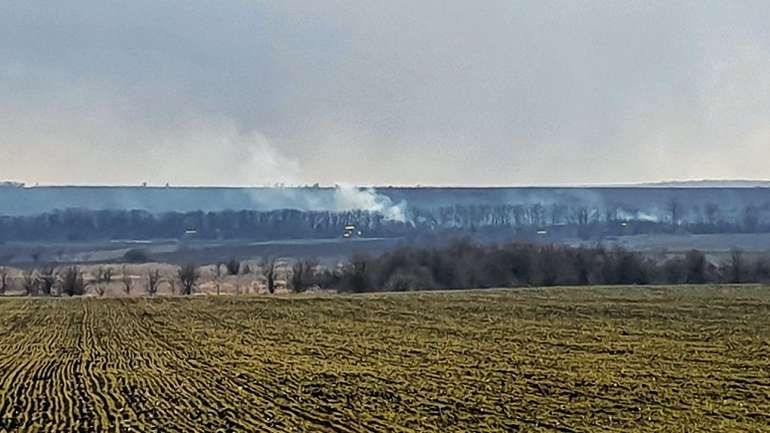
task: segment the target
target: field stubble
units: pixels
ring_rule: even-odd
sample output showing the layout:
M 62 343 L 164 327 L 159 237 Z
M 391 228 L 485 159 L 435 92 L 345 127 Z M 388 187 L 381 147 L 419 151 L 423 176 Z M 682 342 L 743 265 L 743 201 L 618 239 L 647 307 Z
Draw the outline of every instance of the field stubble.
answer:
M 634 288 L 532 289 L 348 296 L 73 299 L 8 299 L 0 302 L 0 431 L 210 432 L 221 431 L 395 431 L 767 431 L 770 421 L 770 295 L 764 287 L 704 287 L 700 288 Z

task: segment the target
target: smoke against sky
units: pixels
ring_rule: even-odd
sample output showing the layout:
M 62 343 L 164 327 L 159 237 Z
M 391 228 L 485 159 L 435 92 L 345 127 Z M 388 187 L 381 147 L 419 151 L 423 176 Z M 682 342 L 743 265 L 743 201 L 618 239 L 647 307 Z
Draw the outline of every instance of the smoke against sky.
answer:
M 587 1 L 359 1 L 134 1 L 76 0 L 64 3 L 7 0 L 0 3 L 0 178 L 45 183 L 151 183 L 236 185 L 297 183 L 502 185 L 611 183 L 698 178 L 768 178 L 770 139 L 770 2 L 679 1 L 675 2 Z
M 406 202 L 401 202 L 396 204 L 386 195 L 377 193 L 374 188 L 359 188 L 352 186 L 336 186 L 334 193 L 336 211 L 344 211 L 361 209 L 380 214 L 387 220 L 402 222 L 407 222 L 406 211 Z

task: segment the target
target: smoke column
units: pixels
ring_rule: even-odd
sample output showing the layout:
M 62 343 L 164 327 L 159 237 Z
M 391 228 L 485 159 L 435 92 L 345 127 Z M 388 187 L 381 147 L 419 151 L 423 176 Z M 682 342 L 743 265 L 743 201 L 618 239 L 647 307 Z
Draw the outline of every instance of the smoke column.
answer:
M 382 214 L 386 220 L 402 222 L 406 222 L 406 203 L 403 201 L 395 205 L 390 198 L 382 194 L 377 193 L 374 188 L 361 188 L 350 186 L 341 186 L 337 185 L 334 192 L 335 210 L 339 211 L 360 210 L 366 210 L 370 212 Z

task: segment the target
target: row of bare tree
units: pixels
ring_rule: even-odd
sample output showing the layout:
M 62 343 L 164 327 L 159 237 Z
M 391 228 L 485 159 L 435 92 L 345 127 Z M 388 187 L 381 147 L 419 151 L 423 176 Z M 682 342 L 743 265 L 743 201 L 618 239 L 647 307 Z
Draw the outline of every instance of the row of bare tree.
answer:
M 346 263 L 332 268 L 322 268 L 316 260 L 299 260 L 289 269 L 283 269 L 281 278 L 288 275 L 286 282 L 294 292 L 300 292 L 313 288 L 360 292 L 390 290 L 482 288 L 521 286 L 740 283 L 770 282 L 770 258 L 763 256 L 749 257 L 739 250 L 733 250 L 726 261 L 715 262 L 697 249 L 658 261 L 642 254 L 621 249 L 587 248 L 519 243 L 491 246 L 462 241 L 440 249 L 401 248 L 377 257 L 356 256 Z M 163 277 L 158 269 L 150 269 L 140 276 L 129 275 L 125 266 L 118 275 L 112 268 L 98 268 L 87 276 L 76 266 L 24 271 L 19 287 L 26 295 L 83 295 L 89 290 L 104 296 L 106 286 L 119 277 L 124 293 L 130 294 L 138 282 L 146 295 L 156 295 L 162 282 L 168 284 L 172 294 L 190 295 L 198 290 L 201 277 L 200 268 L 191 263 L 177 268 L 175 275 Z M 226 275 L 240 275 L 253 272 L 248 266 L 242 266 L 237 259 L 216 264 L 213 281 L 219 294 Z M 268 293 L 276 292 L 279 262 L 274 258 L 258 266 Z M 8 269 L 0 267 L 0 294 L 4 294 L 10 286 Z
M 158 214 L 137 210 L 104 210 L 66 209 L 35 215 L 7 216 L 0 219 L 0 241 L 79 241 L 117 239 L 152 239 L 185 238 L 191 230 L 195 237 L 203 239 L 252 239 L 259 240 L 340 237 L 346 224 L 355 224 L 366 236 L 385 237 L 415 236 L 437 232 L 488 230 L 509 233 L 514 229 L 523 232 L 545 228 L 559 228 L 572 234 L 591 236 L 638 233 L 682 232 L 691 233 L 730 233 L 737 232 L 762 233 L 770 231 L 770 200 L 723 203 L 702 200 L 689 202 L 674 198 L 665 203 L 649 204 L 643 209 L 629 204 L 623 205 L 609 201 L 575 200 L 564 198 L 556 201 L 543 199 L 543 203 L 459 204 L 445 206 L 409 207 L 408 222 L 393 221 L 376 212 L 360 211 L 329 212 L 325 211 L 302 211 L 289 209 L 266 211 L 173 212 Z
M 0 266 L 0 296 L 15 288 L 20 289 L 23 294 L 29 296 L 79 296 L 90 292 L 100 296 L 104 295 L 108 286 L 115 281 L 119 281 L 124 294 L 129 295 L 138 289 L 150 296 L 156 295 L 162 283 L 168 284 L 171 294 L 191 295 L 197 291 L 201 277 L 201 269 L 191 262 L 177 268 L 176 273 L 172 276 L 163 277 L 159 269 L 149 269 L 140 275 L 132 275 L 124 264 L 120 269 L 120 273 L 116 273 L 116 269 L 111 267 L 99 267 L 91 273 L 86 273 L 77 265 L 57 267 L 50 266 L 37 269 L 24 270 L 17 282 L 18 287 L 12 287 L 14 282 L 9 268 Z M 238 259 L 234 258 L 226 262 L 218 263 L 214 266 L 214 282 L 219 295 L 224 277 L 250 274 L 254 271 L 248 264 L 242 265 Z M 258 267 L 265 280 L 268 292 L 273 293 L 275 289 L 277 273 L 277 259 L 272 259 L 263 263 Z M 300 262 L 298 278 L 291 280 L 297 283 L 309 281 L 308 273 L 311 268 L 310 262 Z
M 86 294 L 90 290 L 99 295 L 104 295 L 106 288 L 116 277 L 114 267 L 100 267 L 91 275 L 87 275 L 76 265 L 55 268 L 51 266 L 38 269 L 29 269 L 22 272 L 18 286 L 25 295 L 33 296 L 38 295 L 44 296 L 61 295 L 74 296 Z M 0 267 L 0 296 L 13 289 L 10 268 Z M 133 280 L 124 266 L 119 277 L 125 293 L 129 295 L 134 285 Z

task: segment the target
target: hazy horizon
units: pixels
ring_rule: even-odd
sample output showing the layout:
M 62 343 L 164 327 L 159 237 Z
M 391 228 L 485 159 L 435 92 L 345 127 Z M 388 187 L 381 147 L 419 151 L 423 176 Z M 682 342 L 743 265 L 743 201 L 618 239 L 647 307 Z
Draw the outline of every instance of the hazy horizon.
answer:
M 369 188 L 592 188 L 655 187 L 755 187 L 759 186 L 770 187 L 770 179 L 699 179 L 667 180 L 643 182 L 615 183 L 592 183 L 518 184 L 357 184 L 337 183 L 333 184 L 309 183 L 290 184 L 286 183 L 262 184 L 173 184 L 169 182 L 162 184 L 141 183 L 137 184 L 121 183 L 50 183 L 28 182 L 17 179 L 0 179 L 0 187 L 4 183 L 11 184 L 18 183 L 26 187 L 113 187 L 117 188 L 130 187 L 163 188 L 313 188 L 317 187 L 326 189 L 338 187 Z
M 214 1 L 122 2 L 77 0 L 59 5 L 36 1 L 0 3 L 0 179 L 46 184 L 135 185 L 231 185 L 314 184 L 462 186 L 571 186 L 616 185 L 708 179 L 767 179 L 770 152 L 770 3 L 759 1 L 732 3 L 705 1 L 655 2 L 456 1 L 396 2 L 357 1 L 283 2 Z

